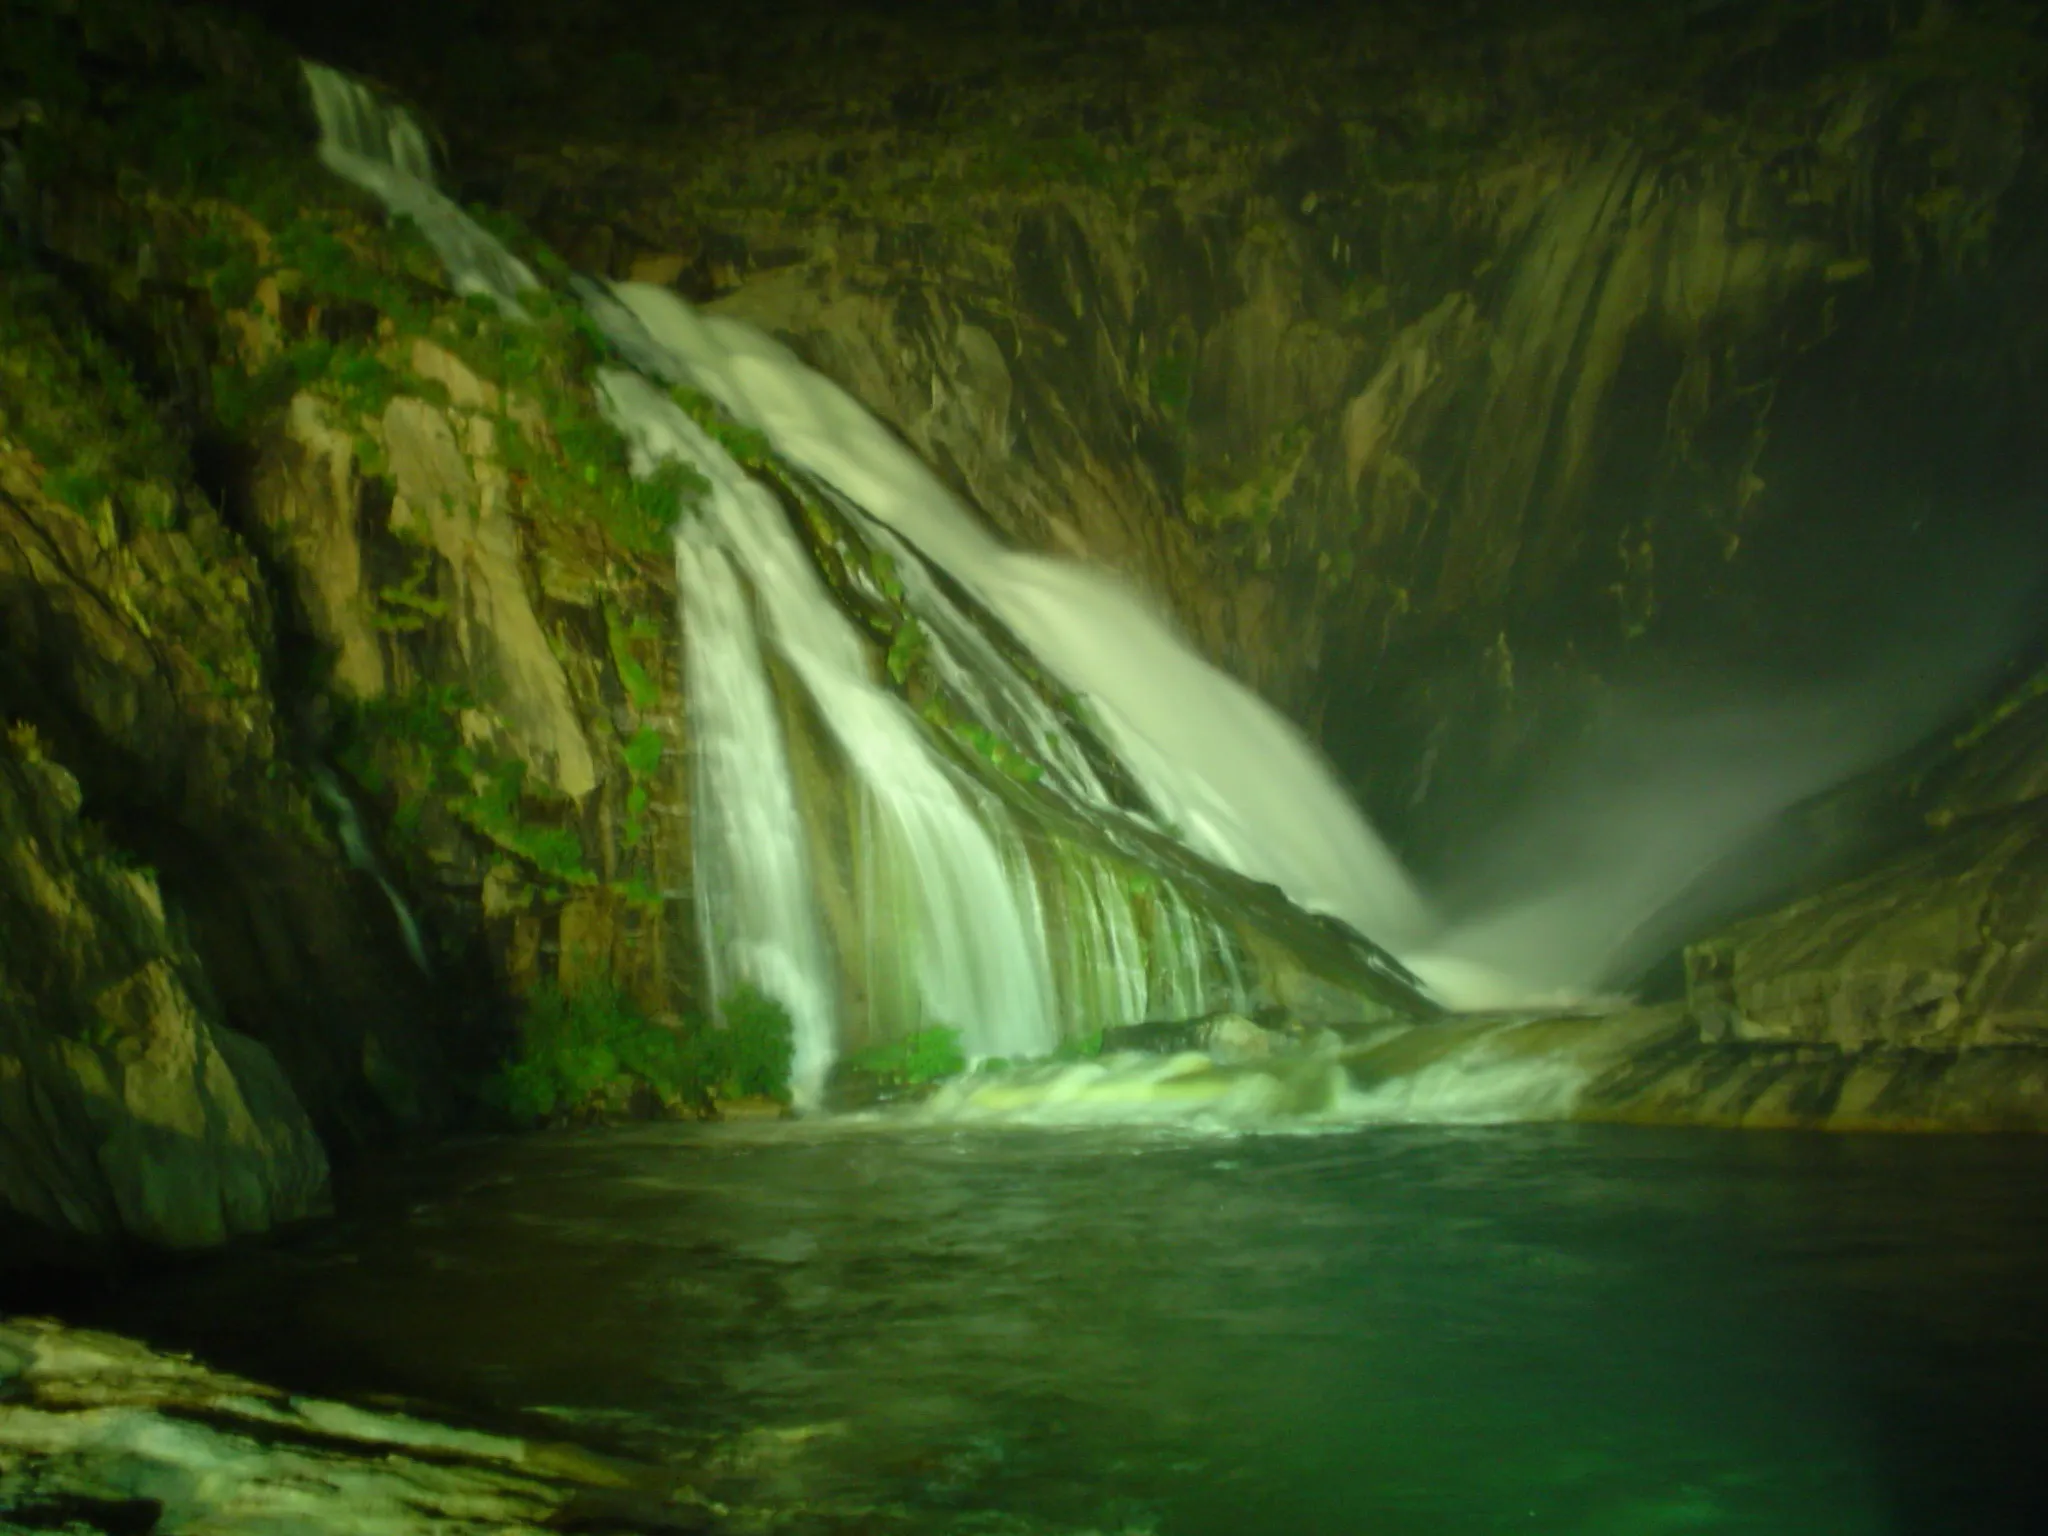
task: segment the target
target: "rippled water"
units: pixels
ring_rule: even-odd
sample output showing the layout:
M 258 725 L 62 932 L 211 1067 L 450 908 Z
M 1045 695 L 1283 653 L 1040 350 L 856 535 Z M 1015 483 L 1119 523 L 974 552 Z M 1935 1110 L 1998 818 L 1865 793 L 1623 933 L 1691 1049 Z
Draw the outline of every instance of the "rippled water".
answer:
M 2048 1531 L 2048 1502 L 2033 1472 L 2048 1394 L 2048 1147 L 2035 1141 L 1835 1138 L 1528 1127 L 1224 1138 L 1145 1133 L 777 1126 L 619 1131 L 462 1145 L 368 1181 L 344 1224 L 188 1270 L 106 1320 L 304 1389 L 405 1392 L 486 1417 L 544 1409 L 568 1433 L 654 1456 L 724 1447 L 730 1492 L 897 1513 L 832 1529 L 1155 1531 L 1159 1533 L 1802 1533 Z

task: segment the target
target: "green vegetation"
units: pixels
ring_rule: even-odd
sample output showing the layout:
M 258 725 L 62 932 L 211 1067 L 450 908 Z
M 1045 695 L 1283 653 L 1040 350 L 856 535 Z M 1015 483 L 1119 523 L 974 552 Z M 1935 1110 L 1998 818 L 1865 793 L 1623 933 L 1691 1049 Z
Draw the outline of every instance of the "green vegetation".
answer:
M 661 762 L 664 750 L 663 738 L 659 732 L 644 726 L 634 736 L 624 749 L 623 758 L 630 772 L 636 779 L 651 777 Z
M 524 815 L 524 802 L 528 796 L 526 764 L 516 759 L 499 759 L 465 745 L 452 754 L 448 764 L 469 788 L 452 796 L 449 803 L 456 816 L 501 849 L 513 854 L 549 879 L 564 885 L 585 886 L 597 884 L 596 877 L 584 864 L 582 837 L 573 829 L 530 822 Z
M 888 602 L 900 608 L 905 603 L 905 594 L 893 556 L 886 549 L 872 548 L 869 554 L 870 571 Z
M 1104 1046 L 1105 1031 L 1099 1029 L 1087 1035 L 1063 1039 L 1053 1053 L 1052 1059 L 1056 1061 L 1070 1061 L 1091 1060 L 1101 1056 Z
M 1042 765 L 1016 748 L 1003 737 L 977 724 L 959 718 L 935 696 L 925 700 L 920 709 L 921 716 L 929 725 L 949 736 L 967 750 L 1007 776 L 1022 783 L 1035 784 L 1045 776 Z
M 1217 529 L 1233 529 L 1254 535 L 1263 535 L 1282 519 L 1282 512 L 1304 468 L 1315 435 L 1312 424 L 1303 422 L 1273 437 L 1247 475 L 1229 484 L 1214 476 L 1190 486 L 1186 502 L 1189 517 L 1199 525 Z
M 180 523 L 181 501 L 173 489 L 184 477 L 182 451 L 165 430 L 122 358 L 76 315 L 68 296 L 50 279 L 34 273 L 12 273 L 0 282 L 0 433 L 19 441 L 43 465 L 45 492 L 100 529 L 110 542 L 142 530 L 175 528 Z
M 960 1074 L 967 1068 L 958 1029 L 940 1025 L 843 1055 L 836 1068 L 840 1074 L 870 1078 L 883 1088 L 916 1087 Z
M 628 848 L 638 846 L 646 836 L 646 816 L 651 800 L 650 782 L 660 767 L 665 751 L 665 741 L 660 732 L 650 727 L 641 727 L 624 746 L 622 756 L 631 780 L 625 801 L 626 819 L 621 831 L 621 840 Z
M 905 685 L 926 663 L 929 653 L 929 640 L 922 626 L 913 618 L 906 618 L 897 631 L 886 654 L 886 667 L 889 675 L 898 685 Z
M 380 628 L 388 631 L 407 632 L 420 630 L 432 621 L 445 617 L 448 610 L 447 601 L 431 592 L 439 562 L 424 558 L 410 572 L 403 582 L 382 587 L 377 592 L 377 610 L 372 621 Z
M 469 692 L 457 686 L 425 686 L 354 705 L 344 719 L 337 764 L 369 794 L 393 796 L 392 827 L 408 838 L 422 826 L 430 806 L 436 806 L 526 866 L 553 895 L 567 887 L 596 885 L 597 879 L 584 862 L 581 833 L 555 820 L 569 813 L 568 803 L 548 787 L 529 783 L 527 764 L 463 741 L 460 714 L 478 707 Z
M 621 684 L 631 705 L 636 711 L 645 712 L 655 708 L 661 703 L 661 691 L 639 659 L 635 649 L 638 644 L 661 639 L 660 631 L 646 619 L 635 619 L 629 623 L 616 605 L 608 602 L 604 608 L 608 648 Z
M 531 1124 L 600 1110 L 609 1098 L 644 1084 L 669 1105 L 709 1113 L 720 1102 L 756 1095 L 787 1103 L 794 1037 L 785 1011 L 757 992 L 746 988 L 725 1001 L 722 1025 L 690 1020 L 675 1028 L 651 1020 L 608 978 L 567 992 L 549 983 L 528 997 L 512 1055 L 486 1085 L 486 1099 L 517 1122 Z
M 707 396 L 683 386 L 674 386 L 669 393 L 676 404 L 741 466 L 751 470 L 775 464 L 773 449 L 766 436 L 758 430 L 733 421 L 723 408 Z
M 642 478 L 633 477 L 625 444 L 597 410 L 591 380 L 606 348 L 590 319 L 574 301 L 542 290 L 522 297 L 525 318 L 507 318 L 490 305 L 472 302 L 449 312 L 433 334 L 486 378 L 536 403 L 543 414 L 545 430 L 537 433 L 511 417 L 502 422 L 499 449 L 532 511 L 557 518 L 580 513 L 594 521 L 623 551 L 638 555 L 665 553 L 676 521 L 708 489 L 700 474 L 686 465 L 667 461 Z

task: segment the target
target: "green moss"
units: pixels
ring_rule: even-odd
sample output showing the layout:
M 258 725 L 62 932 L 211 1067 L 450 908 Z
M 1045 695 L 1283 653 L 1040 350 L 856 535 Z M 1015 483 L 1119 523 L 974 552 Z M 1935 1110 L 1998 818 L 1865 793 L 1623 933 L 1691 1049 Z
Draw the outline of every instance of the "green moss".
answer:
M 373 796 L 395 795 L 393 828 L 422 826 L 429 801 L 554 887 L 594 887 L 598 880 L 585 863 L 580 832 L 549 819 L 567 814 L 567 803 L 551 790 L 530 783 L 527 765 L 518 759 L 501 757 L 463 740 L 459 715 L 478 706 L 473 697 L 460 687 L 422 687 L 348 708 L 336 757 L 339 767 Z
M 643 726 L 625 746 L 623 757 L 630 773 L 637 778 L 651 777 L 658 769 L 664 753 L 664 739 L 658 731 Z
M 650 727 L 642 727 L 624 746 L 622 756 L 632 780 L 625 799 L 626 820 L 621 831 L 621 841 L 629 848 L 638 846 L 646 837 L 646 814 L 652 801 L 647 782 L 659 769 L 665 750 L 665 740 L 660 732 Z
M 772 446 L 766 436 L 758 430 L 733 421 L 723 408 L 706 396 L 682 385 L 670 389 L 671 398 L 742 467 L 753 469 L 765 467 L 775 462 Z
M 448 606 L 446 600 L 435 595 L 432 590 L 439 563 L 431 559 L 424 559 L 415 566 L 404 582 L 380 588 L 377 593 L 377 611 L 373 619 L 377 627 L 388 631 L 409 632 L 424 629 L 430 622 L 446 617 Z
M 545 412 L 545 433 L 537 435 L 509 416 L 502 424 L 501 449 L 509 469 L 527 485 L 526 507 L 536 515 L 591 517 L 620 548 L 637 555 L 666 552 L 676 522 L 708 489 L 700 474 L 686 465 L 669 461 L 641 479 L 631 473 L 625 443 L 597 411 L 591 380 L 604 348 L 580 308 L 544 292 L 524 299 L 529 320 L 514 320 L 473 308 L 458 318 L 452 345 L 484 375 L 540 404 Z
M 582 838 L 573 830 L 533 822 L 526 817 L 527 765 L 516 759 L 493 759 L 476 749 L 462 747 L 452 754 L 451 765 L 469 786 L 467 794 L 457 793 L 449 802 L 456 816 L 499 848 L 518 857 L 546 877 L 573 886 L 594 886 L 596 878 L 584 863 Z
M 914 619 L 906 618 L 892 640 L 886 656 L 886 665 L 890 677 L 901 686 L 908 683 L 911 678 L 927 661 L 929 652 L 929 641 L 921 625 Z
M 926 699 L 919 711 L 927 723 L 950 736 L 963 747 L 1009 777 L 1027 784 L 1039 782 L 1044 776 L 1044 767 L 1034 759 L 1021 752 L 1003 737 L 975 723 L 961 719 L 937 698 Z
M 869 551 L 869 564 L 871 573 L 887 601 L 898 608 L 902 607 L 906 601 L 905 594 L 893 556 L 886 549 L 874 548 Z

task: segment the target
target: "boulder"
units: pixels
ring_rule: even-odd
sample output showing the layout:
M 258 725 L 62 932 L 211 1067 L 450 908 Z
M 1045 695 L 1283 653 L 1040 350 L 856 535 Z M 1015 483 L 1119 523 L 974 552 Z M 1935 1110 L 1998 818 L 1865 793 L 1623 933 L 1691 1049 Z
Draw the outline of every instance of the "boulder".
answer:
M 263 1046 L 221 1024 L 198 963 L 171 925 L 154 875 L 120 860 L 81 816 L 77 782 L 43 753 L 34 733 L 17 727 L 0 747 L 0 1123 L 0 1206 L 56 1231 L 92 1239 L 134 1238 L 166 1247 L 202 1247 L 320 1211 L 327 1201 L 327 1163 L 320 1142 L 277 1062 Z

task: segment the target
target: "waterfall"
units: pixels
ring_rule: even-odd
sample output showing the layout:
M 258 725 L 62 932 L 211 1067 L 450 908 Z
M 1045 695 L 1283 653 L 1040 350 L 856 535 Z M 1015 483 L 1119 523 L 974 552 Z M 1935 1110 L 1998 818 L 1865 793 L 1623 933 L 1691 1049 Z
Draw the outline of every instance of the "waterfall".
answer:
M 838 1031 L 830 970 L 812 901 L 812 884 L 786 750 L 746 593 L 726 554 L 697 526 L 677 538 L 678 593 L 687 617 L 685 673 L 692 739 L 698 744 L 694 767 L 694 856 L 709 993 L 723 999 L 742 981 L 781 1002 L 790 1014 L 794 1036 L 792 1087 L 800 1103 L 816 1098 L 831 1063 Z
M 1294 923 L 1396 1009 L 1425 1007 L 1399 965 L 1369 942 L 1321 928 L 1246 880 L 1276 885 L 1299 905 L 1399 943 L 1427 925 L 1423 903 L 1299 734 L 1253 694 L 1201 660 L 1125 586 L 1103 571 L 1006 550 L 855 402 L 765 336 L 728 320 L 703 318 L 662 290 L 578 282 L 577 291 L 623 363 L 600 370 L 598 404 L 629 445 L 637 476 L 688 464 L 704 484 L 681 509 L 675 548 L 692 752 L 694 866 L 700 936 L 714 1000 L 745 983 L 780 1002 L 794 1022 L 798 1102 L 814 1102 L 844 1041 L 941 1024 L 957 1029 L 969 1059 L 1042 1057 L 1066 1034 L 1248 1005 L 1252 994 L 1235 923 Z M 308 65 L 325 163 L 422 227 L 462 293 L 488 296 L 514 317 L 535 276 L 433 186 L 425 139 L 407 118 L 343 76 Z M 686 384 L 768 438 L 787 493 L 841 526 L 870 569 L 848 560 L 836 595 L 777 492 L 742 468 L 669 391 Z M 930 719 L 887 683 L 875 649 L 841 600 L 887 610 L 927 658 L 946 707 Z
M 927 1020 L 959 1028 L 969 1056 L 1042 1055 L 1056 1043 L 1049 979 L 1038 927 L 1025 921 L 1014 866 L 991 834 L 983 793 L 932 751 L 908 706 L 871 679 L 867 651 L 792 533 L 781 507 L 661 391 L 636 374 L 612 368 L 603 374 L 603 404 L 645 464 L 683 460 L 708 479 L 705 520 L 751 582 L 776 649 L 802 681 L 862 791 L 867 835 L 861 838 L 870 924 L 887 919 L 908 956 L 916 1003 Z M 691 633 L 698 617 L 685 606 L 684 624 Z
M 1258 696 L 1201 659 L 1117 577 L 1077 562 L 1014 552 L 1001 546 L 918 460 L 844 392 L 769 338 L 733 320 L 701 317 L 664 288 L 622 283 L 613 292 L 663 351 L 682 365 L 675 374 L 766 435 L 776 450 L 888 525 L 974 593 L 1054 673 L 1086 700 L 1160 818 L 1198 852 L 1240 873 L 1276 884 L 1304 909 L 1327 913 L 1397 949 L 1421 939 L 1431 925 L 1423 901 L 1392 854 L 1364 821 L 1307 741 Z
M 410 219 L 441 258 L 458 293 L 491 298 L 507 313 L 519 315 L 518 295 L 540 286 L 536 276 L 435 187 L 431 155 L 425 134 L 407 112 L 385 105 L 364 85 L 328 67 L 307 63 L 302 66 L 322 133 L 318 154 L 327 168 L 380 199 L 392 214 Z
M 353 800 L 348 796 L 335 774 L 323 765 L 316 765 L 311 776 L 317 793 L 334 817 L 336 832 L 350 867 L 371 877 L 385 896 L 410 958 L 423 974 L 431 976 L 432 969 L 417 920 L 395 885 L 387 877 L 372 848 Z

